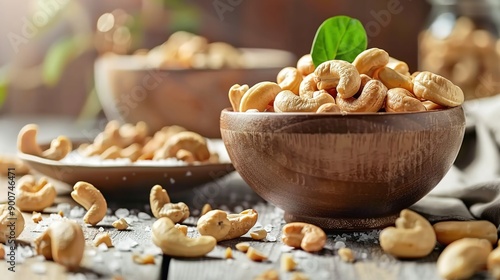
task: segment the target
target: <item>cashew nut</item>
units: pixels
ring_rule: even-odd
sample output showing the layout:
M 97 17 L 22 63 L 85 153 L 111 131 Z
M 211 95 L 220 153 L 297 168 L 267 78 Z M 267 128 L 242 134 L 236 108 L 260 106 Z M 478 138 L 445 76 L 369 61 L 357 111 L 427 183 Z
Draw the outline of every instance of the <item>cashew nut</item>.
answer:
M 93 241 L 94 246 L 97 247 L 101 244 L 103 244 L 104 243 L 108 248 L 113 246 L 111 238 L 108 232 L 103 232 L 96 235 Z
M 258 215 L 256 211 L 252 209 L 247 209 L 238 214 L 228 214 L 224 211 L 220 210 L 213 210 L 200 217 L 197 223 L 197 228 L 200 234 L 212 236 L 218 241 L 228 240 L 240 237 L 245 234 L 254 226 L 258 219 Z
M 148 254 L 141 255 L 137 254 L 133 254 L 132 257 L 133 262 L 139 264 L 155 264 L 155 259 L 154 255 Z
M 233 257 L 232 249 L 229 247 L 228 246 L 224 252 L 224 258 L 227 259 L 232 259 Z
M 173 126 L 166 126 L 164 127 L 160 130 L 155 133 L 152 139 L 151 139 L 143 146 L 142 151 L 143 155 L 153 153 L 164 145 L 166 141 L 176 134 L 183 131 L 188 131 L 183 127 L 175 125 L 171 125 Z
M 469 238 L 479 238 L 488 240 L 491 244 L 495 244 L 498 240 L 497 233 L 497 227 L 492 223 L 488 221 L 483 220 L 479 221 L 449 221 L 439 222 L 433 225 L 434 230 L 436 234 L 437 240 L 440 244 L 447 245 L 457 240 L 468 237 Z
M 212 210 L 213 210 L 210 204 L 206 203 L 202 208 L 200 215 L 201 216 L 205 215 L 207 213 Z
M 288 253 L 284 253 L 281 255 L 280 262 L 280 267 L 282 271 L 289 272 L 295 270 L 297 264 L 294 259 L 292 254 Z
M 305 251 L 310 252 L 314 252 L 322 250 L 325 245 L 326 241 L 326 234 L 322 229 L 317 226 L 311 224 L 300 222 L 287 223 L 283 228 L 283 233 L 282 240 L 286 245 L 297 248 L 301 248 Z
M 315 68 L 312 58 L 310 54 L 305 54 L 307 55 L 304 55 L 298 60 L 297 65 L 297 69 L 302 76 L 306 76 L 314 72 Z
M 240 242 L 235 245 L 236 249 L 240 251 L 245 253 L 247 252 L 249 247 L 250 247 L 250 243 L 246 242 Z
M 388 112 L 405 112 L 426 111 L 426 107 L 407 90 L 402 88 L 394 88 L 387 91 L 387 97 L 385 105 L 385 110 Z
M 164 254 L 174 257 L 201 257 L 213 250 L 217 242 L 215 238 L 211 236 L 202 236 L 195 238 L 190 238 L 186 236 L 179 230 L 175 227 L 173 222 L 168 217 L 162 217 L 153 223 L 152 230 L 152 240 L 154 244 L 161 248 Z
M 359 90 L 361 83 L 360 74 L 354 65 L 348 62 L 340 60 L 331 60 L 322 63 L 316 68 L 315 73 L 318 89 L 322 90 L 322 89 L 326 90 L 335 89 L 340 97 L 347 98 L 354 96 Z
M 446 108 L 445 106 L 439 105 L 431 101 L 425 100 L 427 101 L 422 101 L 422 103 L 428 112 L 429 111 L 434 110 L 438 110 Z
M 80 181 L 75 184 L 71 193 L 72 198 L 79 204 L 83 206 L 87 211 L 87 212 L 83 218 L 83 221 L 94 226 L 102 220 L 106 214 L 107 208 L 107 203 L 105 199 L 99 190 L 89 183 Z
M 42 211 L 43 209 L 52 205 L 55 199 L 57 194 L 55 189 L 53 185 L 48 182 L 47 178 L 41 177 L 37 182 L 35 178 L 31 175 L 25 175 L 19 179 L 18 184 L 18 192 L 16 198 L 16 206 L 18 206 L 21 211 L 31 212 L 34 211 Z
M 389 56 L 387 52 L 381 49 L 377 48 L 370 48 L 360 53 L 355 59 L 352 64 L 354 65 L 360 74 L 366 74 L 371 77 L 373 76 L 373 72 L 378 68 L 386 66 L 389 62 Z
M 369 80 L 366 84 L 358 98 L 352 97 L 345 99 L 337 95 L 336 101 L 337 105 L 342 111 L 349 112 L 375 112 L 379 111 L 382 107 L 386 98 L 387 94 L 387 88 L 380 81 L 376 80 Z
M 83 256 L 85 245 L 85 240 L 83 232 L 81 228 L 77 223 L 70 220 L 62 220 L 60 221 L 56 221 L 50 224 L 47 230 L 34 240 L 35 249 L 38 254 L 42 254 L 46 259 L 54 261 L 72 270 L 79 268 Z
M 492 251 L 488 256 L 487 261 L 487 268 L 489 272 L 493 277 L 495 279 L 500 279 L 500 247 L 498 247 Z
M 347 248 L 341 248 L 338 250 L 338 254 L 343 261 L 351 263 L 355 261 L 355 257 L 354 253 L 351 249 Z
M 159 185 L 152 186 L 150 193 L 150 204 L 151 210 L 155 218 L 168 217 L 172 222 L 176 223 L 181 222 L 188 218 L 190 214 L 189 208 L 186 204 L 182 202 L 176 203 L 171 203 L 170 198 L 166 190 Z
M 240 103 L 239 112 L 245 112 L 250 109 L 256 109 L 261 112 L 265 111 L 268 105 L 272 103 L 278 93 L 283 90 L 281 88 L 278 84 L 271 82 L 260 82 L 251 87 L 243 96 Z
M 32 213 L 32 221 L 37 224 L 38 223 L 43 220 L 42 214 L 38 212 L 34 211 Z
M 55 139 L 52 140 L 49 149 L 43 151 L 37 142 L 38 125 L 32 124 L 28 124 L 23 127 L 18 134 L 17 145 L 18 150 L 23 153 L 37 156 L 52 160 L 59 160 L 65 157 L 72 149 L 72 144 L 70 140 L 65 136 L 59 136 Z
M 0 243 L 6 244 L 7 239 L 12 239 L 16 238 L 23 232 L 25 225 L 24 217 L 17 207 L 13 206 L 9 206 L 8 204 L 0 204 Z M 11 226 L 14 225 L 14 227 Z M 14 229 L 14 231 L 11 230 Z
M 413 83 L 410 77 L 403 75 L 388 67 L 383 67 L 376 69 L 373 75 L 374 78 L 380 80 L 388 89 L 397 88 L 403 88 L 409 91 L 409 92 L 413 92 Z
M 128 228 L 130 226 L 124 218 L 120 218 L 112 223 L 112 226 L 118 230 L 124 230 Z
M 316 113 L 336 113 L 341 112 L 340 108 L 334 103 L 324 103 L 326 104 L 322 104 L 316 111 Z
M 0 245 L 0 260 L 5 259 L 5 250 L 3 245 Z
M 437 269 L 440 276 L 446 279 L 467 279 L 485 267 L 487 263 L 488 256 L 492 250 L 492 246 L 489 240 L 473 238 L 464 238 L 453 242 L 446 247 L 441 253 L 437 261 Z
M 407 76 L 410 76 L 408 64 L 404 62 L 399 60 L 392 57 L 389 57 L 389 61 L 386 66 L 394 70 L 400 74 Z
M 100 154 L 100 158 L 103 159 L 117 159 L 121 157 L 121 153 L 122 149 L 120 147 L 116 146 L 111 146 L 105 150 Z
M 453 107 L 461 105 L 464 101 L 464 96 L 463 92 L 461 88 L 455 85 L 447 79 L 439 75 L 429 72 L 424 71 L 419 73 L 413 80 L 414 86 L 414 93 L 418 98 L 422 99 L 429 100 L 440 105 L 449 107 Z
M 267 235 L 267 231 L 264 229 L 261 229 L 253 231 L 250 234 L 251 238 L 255 240 L 261 240 L 265 239 Z
M 129 146 L 125 148 L 123 148 L 120 152 L 120 158 L 127 158 L 131 160 L 133 162 L 137 160 L 142 154 L 142 149 L 143 149 L 142 145 L 141 145 L 137 143 L 134 143 Z
M 319 91 L 318 90 L 316 77 L 314 73 L 311 73 L 303 79 L 299 87 L 299 95 L 303 97 L 307 97 L 312 98 L 315 92 Z
M 204 161 L 210 159 L 210 152 L 209 152 L 206 139 L 204 137 L 197 133 L 189 131 L 183 131 L 175 134 L 168 139 L 165 143 L 162 148 L 155 153 L 153 159 L 162 159 L 166 158 L 175 157 L 178 151 L 182 149 L 188 151 L 195 157 L 196 161 Z
M 248 91 L 249 87 L 247 84 L 242 85 L 236 84 L 230 88 L 229 93 L 229 99 L 232 106 L 234 112 L 238 112 L 243 95 Z
M 292 67 L 285 67 L 278 73 L 277 78 L 277 82 L 280 87 L 284 90 L 289 90 L 293 92 L 294 94 L 298 95 L 299 93 L 299 88 L 302 81 L 303 80 L 302 75 L 296 68 Z
M 396 227 L 387 227 L 380 232 L 379 238 L 382 249 L 386 252 L 396 257 L 407 258 L 415 258 L 427 256 L 434 248 L 436 244 L 436 235 L 430 223 L 425 218 L 413 211 L 405 209 L 400 212 L 400 216 L 395 223 Z
M 284 90 L 279 93 L 276 97 L 274 103 L 274 108 L 275 112 L 316 112 L 321 105 L 328 103 L 335 103 L 334 99 L 327 91 L 323 90 L 316 92 L 314 97 L 310 98 L 306 96 L 299 96 L 288 90 Z
M 185 225 L 179 224 L 175 224 L 175 228 L 176 228 L 182 232 L 186 237 L 188 232 L 188 227 Z
M 268 257 L 260 251 L 252 247 L 249 247 L 246 253 L 246 255 L 249 259 L 253 261 L 260 262 L 266 260 Z
M 23 161 L 18 158 L 9 156 L 1 155 L 0 156 L 0 175 L 8 176 L 9 168 L 15 168 L 16 175 L 24 175 L 29 173 L 30 171 L 29 167 Z

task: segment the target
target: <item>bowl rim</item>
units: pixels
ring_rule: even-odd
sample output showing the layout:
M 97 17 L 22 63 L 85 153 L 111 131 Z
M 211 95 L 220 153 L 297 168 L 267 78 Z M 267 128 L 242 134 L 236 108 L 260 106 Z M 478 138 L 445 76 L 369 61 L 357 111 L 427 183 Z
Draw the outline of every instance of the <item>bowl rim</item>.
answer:
M 256 116 L 315 116 L 339 116 L 343 117 L 356 116 L 369 116 L 380 117 L 385 116 L 404 115 L 427 114 L 438 114 L 442 112 L 457 111 L 463 111 L 463 105 L 457 106 L 440 109 L 436 109 L 428 111 L 402 112 L 325 112 L 321 113 L 311 112 L 236 112 L 230 107 L 224 108 L 221 112 L 221 114 L 240 115 L 240 114 Z

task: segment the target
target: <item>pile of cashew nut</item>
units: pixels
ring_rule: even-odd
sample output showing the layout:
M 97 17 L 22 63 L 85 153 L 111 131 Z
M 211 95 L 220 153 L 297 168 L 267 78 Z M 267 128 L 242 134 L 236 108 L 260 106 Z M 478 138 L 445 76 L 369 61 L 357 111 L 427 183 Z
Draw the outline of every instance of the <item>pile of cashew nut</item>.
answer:
M 491 222 L 482 220 L 470 221 L 445 221 L 432 224 L 416 212 L 406 209 L 401 211 L 400 216 L 395 223 L 395 227 L 388 227 L 381 231 L 379 237 L 381 246 L 384 251 L 398 258 L 420 258 L 429 255 L 435 248 L 438 243 L 445 247 L 439 256 L 437 263 L 438 274 L 445 279 L 467 279 L 486 267 L 495 279 L 500 279 L 500 246 L 493 250 L 493 246 L 497 245 L 497 227 Z
M 135 125 L 127 124 L 120 125 L 119 121 L 110 121 L 102 132 L 97 135 L 91 144 L 86 143 L 79 146 L 78 152 L 84 156 L 98 156 L 102 159 L 111 159 L 126 158 L 133 162 L 140 160 L 160 160 L 170 158 L 176 158 L 188 163 L 219 163 L 219 158 L 217 153 L 211 153 L 208 148 L 207 141 L 203 136 L 179 126 L 166 126 L 154 133 L 152 137 L 148 136 L 149 130 L 147 125 L 143 122 L 139 122 Z
M 376 48 L 371 48 L 360 53 L 352 63 L 340 60 L 333 60 L 327 61 L 315 67 L 309 54 L 305 55 L 298 60 L 297 67 L 286 67 L 278 73 L 276 82 L 264 81 L 251 86 L 235 84 L 229 90 L 228 96 L 234 112 L 306 112 L 329 113 L 370 112 L 409 112 L 433 110 L 459 106 L 464 102 L 464 95 L 461 89 L 445 78 L 430 72 L 416 72 L 410 74 L 408 64 L 390 57 L 386 51 Z
M 144 55 L 149 65 L 156 68 L 182 68 L 209 69 L 232 68 L 239 68 L 243 66 L 243 58 L 240 50 L 224 42 L 215 42 L 209 43 L 207 38 L 184 31 L 179 31 L 172 34 L 166 42 L 148 51 L 143 49 L 137 51 L 135 55 Z

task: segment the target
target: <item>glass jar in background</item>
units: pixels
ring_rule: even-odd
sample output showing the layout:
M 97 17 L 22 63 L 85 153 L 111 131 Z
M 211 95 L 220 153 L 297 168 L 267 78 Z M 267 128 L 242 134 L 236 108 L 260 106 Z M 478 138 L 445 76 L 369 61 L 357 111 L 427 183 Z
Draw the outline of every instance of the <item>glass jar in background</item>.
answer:
M 419 36 L 419 71 L 430 71 L 441 75 L 451 80 L 462 89 L 467 100 L 500 94 L 500 0 L 428 0 L 432 5 L 428 23 Z

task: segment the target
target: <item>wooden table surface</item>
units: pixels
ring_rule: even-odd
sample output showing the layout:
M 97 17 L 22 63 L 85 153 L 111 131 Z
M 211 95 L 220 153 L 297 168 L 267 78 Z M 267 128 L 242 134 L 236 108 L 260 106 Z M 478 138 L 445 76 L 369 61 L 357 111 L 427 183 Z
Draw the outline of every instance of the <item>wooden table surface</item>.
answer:
M 269 230 L 267 241 L 255 241 L 250 239 L 248 234 L 234 240 L 219 242 L 214 250 L 205 257 L 192 259 L 170 258 L 161 255 L 152 243 L 150 228 L 155 219 L 138 219 L 137 212 L 148 212 L 148 197 L 141 197 L 126 203 L 107 197 L 110 214 L 96 227 L 85 225 L 80 218 L 72 218 L 82 225 L 86 241 L 86 247 L 81 269 L 76 272 L 68 272 L 61 266 L 38 257 L 30 257 L 32 251 L 29 244 L 41 233 L 39 227 L 31 219 L 31 213 L 24 213 L 26 226 L 18 241 L 22 248 L 16 258 L 15 272 L 8 271 L 8 265 L 5 261 L 0 262 L 0 279 L 111 279 L 115 276 L 121 276 L 125 279 L 218 279 L 253 279 L 266 270 L 273 268 L 279 271 L 281 254 L 288 252 L 293 254 L 294 258 L 298 263 L 297 271 L 302 272 L 312 279 L 424 279 L 428 280 L 441 279 L 436 273 L 436 260 L 440 251 L 439 247 L 426 258 L 415 260 L 398 260 L 383 252 L 378 243 L 378 231 L 340 233 L 329 233 L 327 243 L 324 250 L 318 253 L 312 254 L 299 250 L 291 250 L 280 241 L 281 231 L 284 224 L 283 211 L 265 202 L 250 189 L 237 173 L 234 172 L 216 182 L 196 187 L 173 198 L 174 202 L 185 201 L 191 208 L 191 217 L 183 223 L 190 227 L 188 235 L 192 236 L 196 235 L 196 223 L 201 207 L 199 202 L 202 197 L 215 208 L 236 212 L 249 208 L 255 209 L 259 214 L 258 224 Z M 69 120 L 57 120 L 53 118 L 36 118 L 41 130 L 40 139 L 49 139 L 63 133 L 72 137 L 81 137 L 89 134 L 95 124 L 88 126 L 76 126 Z M 0 153 L 14 154 L 16 134 L 23 125 L 34 120 L 29 118 L 0 118 L 0 130 L 2 134 L 0 144 Z M 71 187 L 60 183 L 58 190 L 59 195 L 54 206 L 45 210 L 44 218 L 50 221 L 58 218 L 51 213 L 56 213 L 62 202 L 77 206 L 68 194 Z M 235 249 L 235 245 L 242 241 L 247 241 L 268 256 L 268 260 L 260 263 L 251 261 L 242 253 Z M 117 218 L 112 216 L 119 207 L 130 210 L 131 229 L 126 231 L 118 231 L 110 225 Z M 116 247 L 103 251 L 92 246 L 92 240 L 99 231 L 108 231 Z M 155 265 L 140 265 L 132 262 L 132 254 L 151 253 L 155 254 Z M 356 262 L 347 264 L 341 260 L 337 252 L 340 247 L 349 247 L 356 253 Z M 224 259 L 224 252 L 227 247 L 233 248 L 234 259 Z M 5 195 L 7 183 L 5 178 L 0 178 L 0 193 Z M 280 271 L 280 279 L 292 279 L 292 273 Z M 479 273 L 472 279 L 489 279 L 487 273 Z M 125 249 L 123 245 L 136 245 Z

